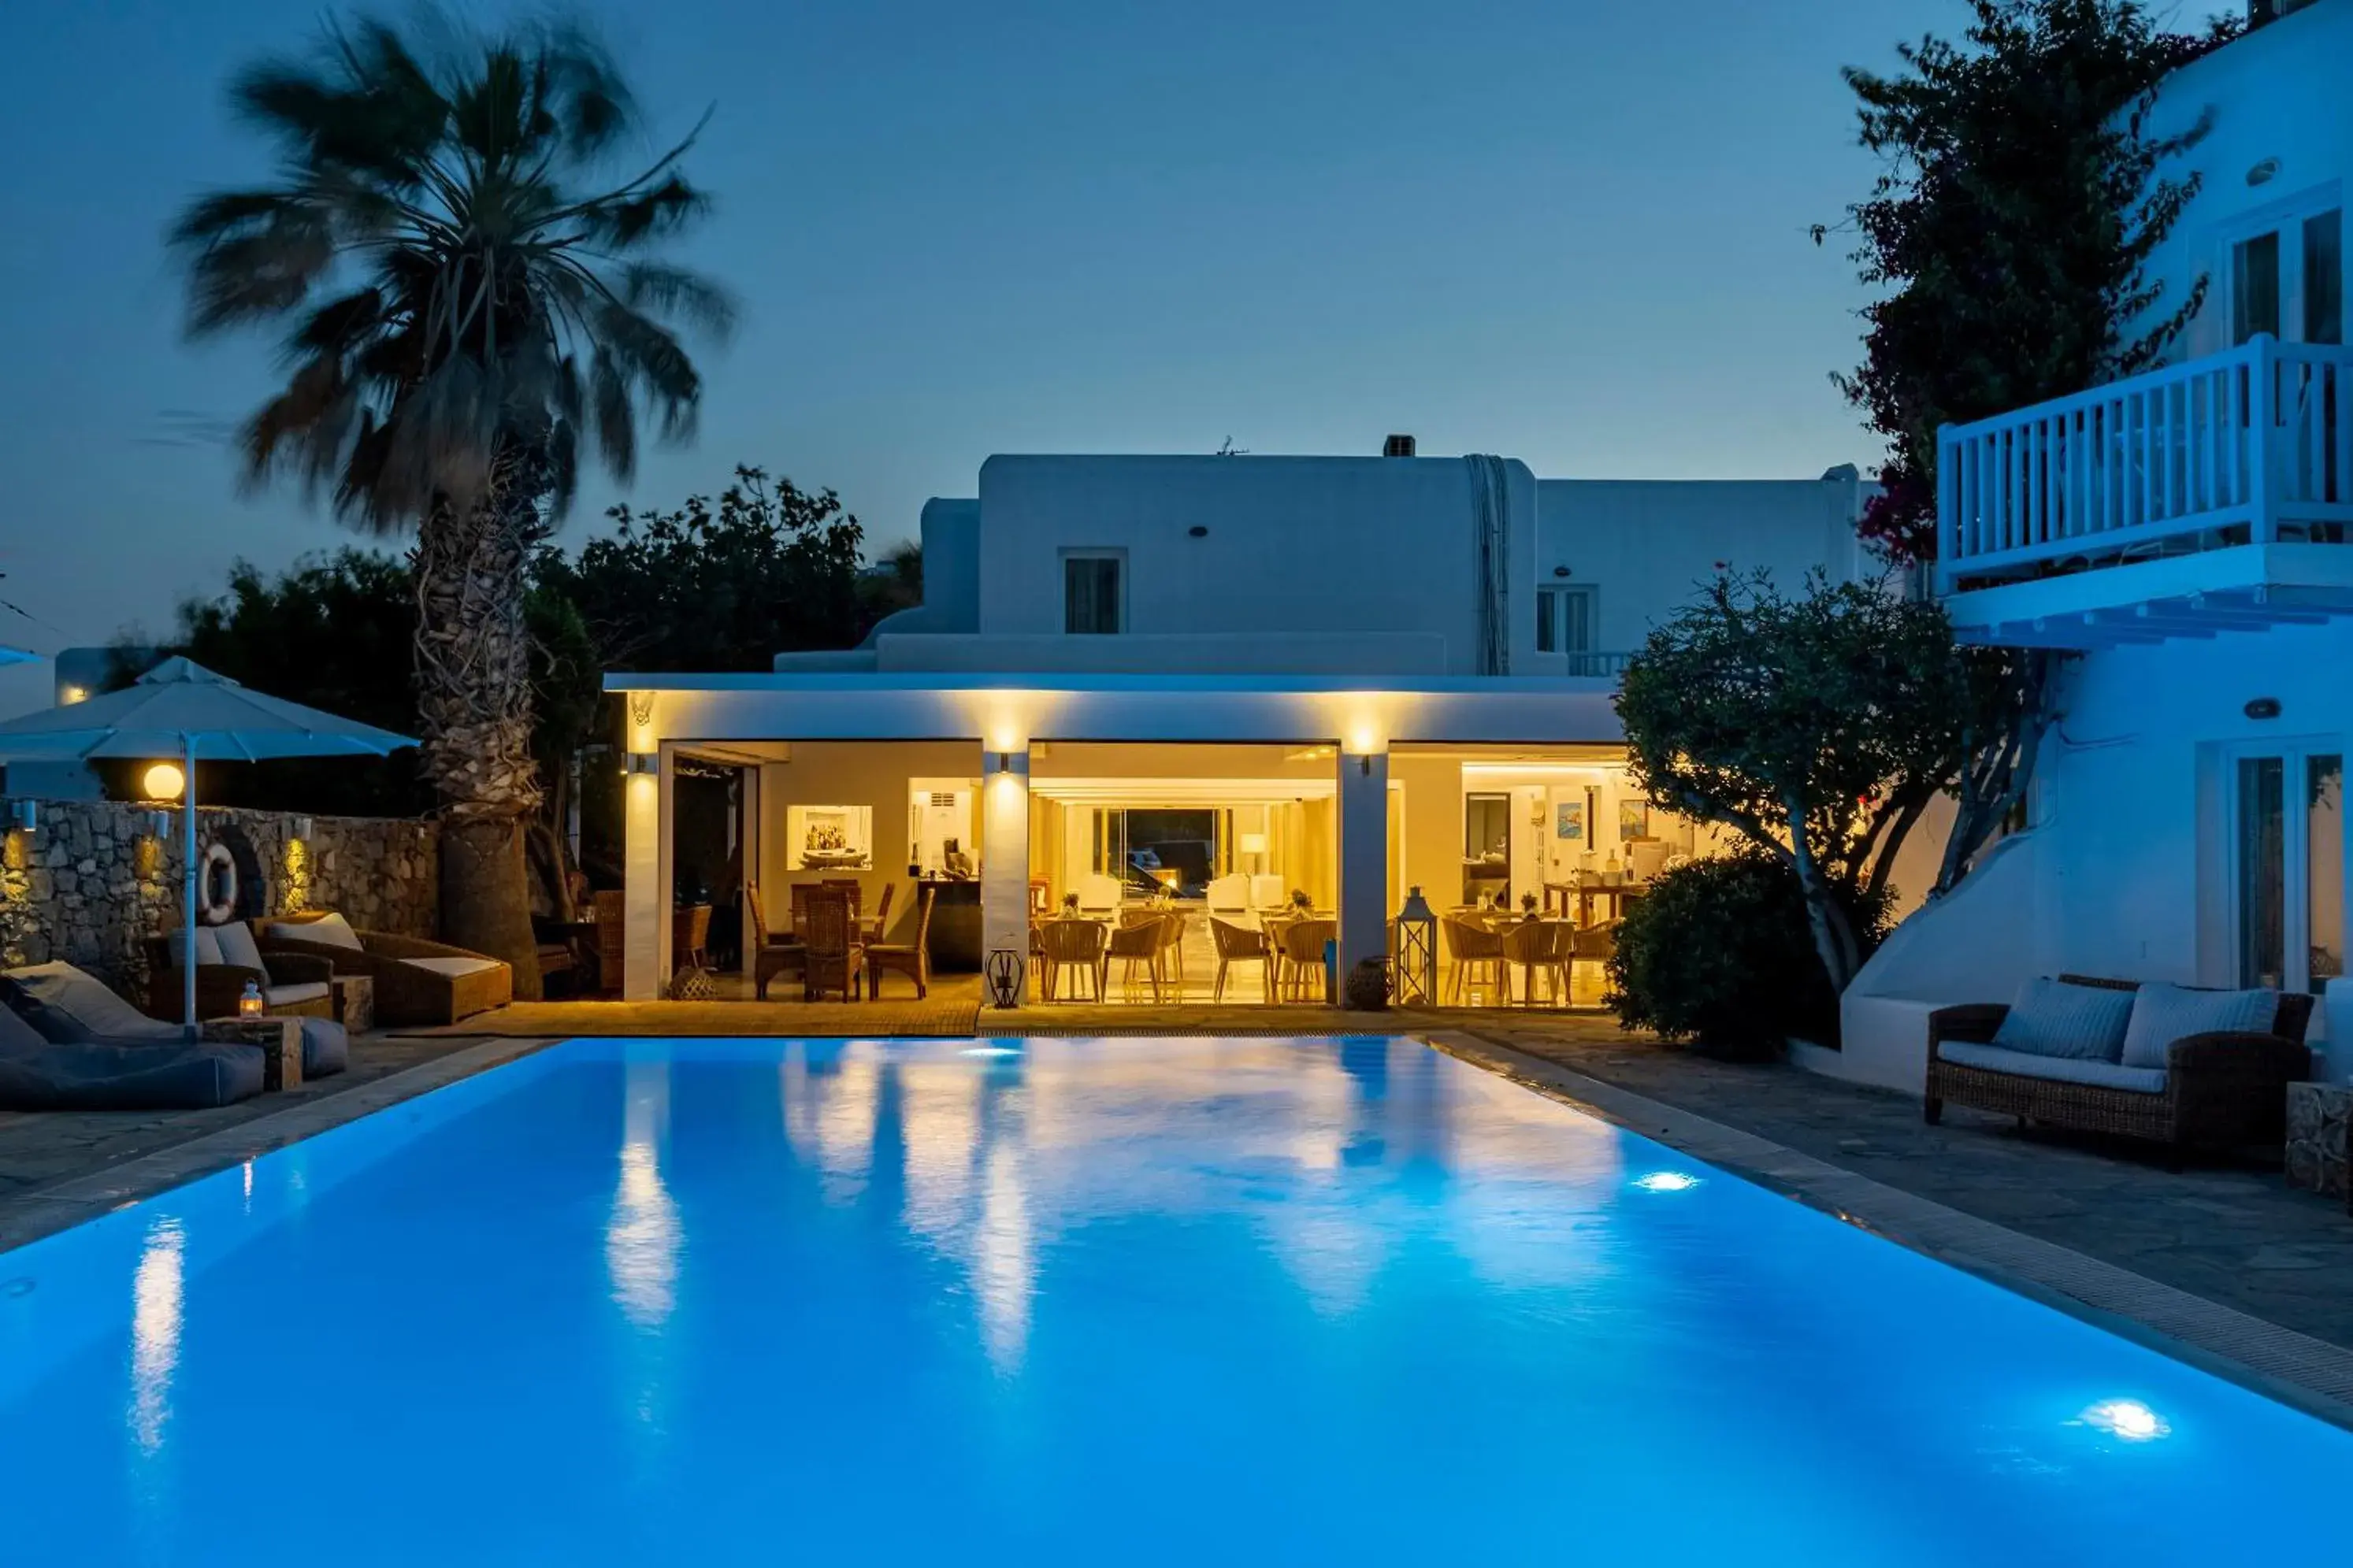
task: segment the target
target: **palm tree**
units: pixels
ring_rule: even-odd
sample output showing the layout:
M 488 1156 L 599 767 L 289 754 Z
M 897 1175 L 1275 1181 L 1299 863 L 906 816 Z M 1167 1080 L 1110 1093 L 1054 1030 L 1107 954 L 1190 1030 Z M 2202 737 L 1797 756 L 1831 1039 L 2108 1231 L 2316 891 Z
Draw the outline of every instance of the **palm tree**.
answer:
M 434 19 L 437 47 L 414 47 L 393 25 L 371 19 L 331 31 L 309 58 L 264 60 L 240 75 L 231 91 L 237 111 L 276 143 L 282 160 L 274 184 L 203 196 L 182 216 L 171 237 L 185 263 L 191 337 L 264 324 L 282 329 L 286 383 L 240 432 L 248 484 L 288 474 L 352 526 L 379 535 L 413 530 L 418 620 L 414 661 L 426 773 L 443 805 L 441 931 L 446 940 L 509 960 L 522 996 L 539 994 L 522 835 L 542 795 L 532 751 L 530 642 L 523 620 L 525 563 L 570 501 L 581 449 L 591 446 L 617 480 L 632 474 L 641 418 L 671 441 L 691 437 L 702 384 L 673 324 L 724 331 L 733 311 L 720 289 L 653 254 L 702 215 L 706 202 L 678 168 L 692 136 L 631 174 L 607 174 L 638 125 L 630 97 L 604 52 L 578 28 L 543 25 L 483 37 Z

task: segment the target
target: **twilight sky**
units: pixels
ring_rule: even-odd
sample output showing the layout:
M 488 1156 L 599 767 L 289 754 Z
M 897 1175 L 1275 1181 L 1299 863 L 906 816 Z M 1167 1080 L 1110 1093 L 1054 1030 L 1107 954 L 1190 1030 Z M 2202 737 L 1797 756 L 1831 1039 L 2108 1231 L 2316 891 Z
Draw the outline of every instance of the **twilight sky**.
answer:
M 993 451 L 1203 451 L 1376 452 L 1386 431 L 1416 432 L 1424 453 L 1502 452 L 1557 477 L 1802 476 L 1877 457 L 1826 377 L 1853 361 L 1860 295 L 1839 247 L 1816 249 L 1805 230 L 1868 188 L 1838 67 L 1890 63 L 1895 40 L 1958 26 L 1960 0 L 1481 1 L 1441 8 L 1394 0 L 1199 0 L 1152 6 L 1112 0 L 668 0 L 653 5 L 588 5 L 660 132 L 717 110 L 689 167 L 719 205 L 685 256 L 737 290 L 744 321 L 730 345 L 704 356 L 708 388 L 698 445 L 649 456 L 628 499 L 667 505 L 747 460 L 841 492 L 876 545 L 911 535 L 926 496 L 968 494 Z M 224 83 L 257 53 L 307 44 L 324 13 L 318 0 L 14 0 L 0 8 L 0 143 L 14 150 L 0 270 L 0 594 L 39 618 L 0 613 L 0 640 L 45 651 L 168 624 L 179 597 L 216 591 L 234 556 L 276 567 L 349 537 L 288 492 L 243 497 L 212 429 L 248 412 L 266 390 L 269 350 L 259 341 L 187 347 L 161 232 L 191 195 L 266 174 L 264 148 L 225 113 Z M 587 480 L 570 529 L 600 527 L 612 486 Z

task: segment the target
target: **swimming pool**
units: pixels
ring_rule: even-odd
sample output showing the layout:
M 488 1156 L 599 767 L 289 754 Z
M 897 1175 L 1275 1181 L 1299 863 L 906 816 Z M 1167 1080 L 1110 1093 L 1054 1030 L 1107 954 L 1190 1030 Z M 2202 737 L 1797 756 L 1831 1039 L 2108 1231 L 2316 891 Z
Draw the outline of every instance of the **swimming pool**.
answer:
M 2243 1563 L 2335 1544 L 2328 1495 L 2353 1466 L 2352 1436 L 1718 1173 L 1415 1043 L 1390 1039 L 572 1042 L 0 1258 L 0 1563 L 25 1565 L 1008 1563 L 1805 1564 Z

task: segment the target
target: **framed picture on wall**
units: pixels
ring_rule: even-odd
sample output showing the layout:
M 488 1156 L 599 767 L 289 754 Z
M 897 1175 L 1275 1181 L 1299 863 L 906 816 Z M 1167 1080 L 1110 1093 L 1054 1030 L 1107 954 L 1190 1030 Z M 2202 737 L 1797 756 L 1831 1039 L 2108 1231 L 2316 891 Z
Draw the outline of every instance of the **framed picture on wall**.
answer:
M 1635 799 L 1623 799 L 1620 802 L 1619 817 L 1619 829 L 1621 842 L 1649 837 L 1650 802 Z
M 1556 840 L 1581 843 L 1586 837 L 1585 808 L 1582 802 L 1561 802 L 1556 805 L 1555 825 Z
M 786 870 L 865 870 L 872 868 L 871 807 L 863 805 L 791 805 L 786 808 Z

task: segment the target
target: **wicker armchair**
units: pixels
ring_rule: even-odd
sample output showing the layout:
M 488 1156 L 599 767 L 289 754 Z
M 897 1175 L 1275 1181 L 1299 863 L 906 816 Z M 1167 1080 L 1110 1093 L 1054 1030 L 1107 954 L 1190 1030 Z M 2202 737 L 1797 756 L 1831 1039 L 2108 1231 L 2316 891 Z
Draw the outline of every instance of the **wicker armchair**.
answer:
M 474 1014 L 508 1005 L 512 1000 L 512 973 L 507 963 L 466 950 L 392 932 L 356 931 L 360 949 L 306 940 L 302 929 L 325 911 L 312 911 L 255 921 L 255 936 L 264 954 L 273 962 L 281 953 L 328 959 L 336 974 L 366 974 L 372 978 L 375 1016 L 379 1026 L 411 1027 L 450 1026 Z
M 304 954 L 271 953 L 269 972 L 229 963 L 199 963 L 196 968 L 196 1008 L 199 1020 L 235 1016 L 248 981 L 264 994 L 266 1016 L 332 1018 L 335 1011 L 331 989 L 295 999 L 271 1000 L 269 992 L 310 991 L 312 986 L 327 986 L 334 972 L 331 963 Z M 183 973 L 172 952 L 170 936 L 153 936 L 144 940 L 148 966 L 147 1014 L 155 1018 L 176 1022 L 183 1017 L 185 1000 Z
M 1279 988 L 1285 1000 L 1322 1002 L 1329 999 L 1321 994 L 1326 945 L 1337 936 L 1337 922 L 1333 918 L 1313 917 L 1283 922 L 1277 937 L 1280 962 Z
M 745 882 L 745 903 L 753 926 L 753 941 L 750 951 L 757 999 L 765 1000 L 770 981 L 789 972 L 806 975 L 807 952 L 806 942 L 796 936 L 779 936 L 769 929 L 757 881 Z
M 1504 938 L 1483 926 L 1459 916 L 1449 915 L 1441 921 L 1453 963 L 1451 992 L 1457 1005 L 1464 1001 L 1466 987 L 1482 984 L 1481 977 L 1508 1002 L 1508 990 Z
M 1972 1004 L 1937 1009 L 1929 1017 L 1924 1120 L 1934 1124 L 1948 1102 L 2063 1128 L 2148 1140 L 2167 1145 L 2169 1168 L 2179 1170 L 2182 1154 L 2191 1148 L 2229 1149 L 2284 1141 L 2285 1085 L 2309 1077 L 2312 1056 L 2303 1042 L 2315 998 L 2306 993 L 2282 993 L 2270 1033 L 2202 1033 L 2171 1042 L 2162 1089 L 2153 1092 L 2033 1077 L 1946 1060 L 1940 1051 L 1945 1043 L 1990 1044 L 2010 1009 L 1998 1004 Z M 2137 990 L 2138 982 L 2067 975 L 2059 978 L 2069 984 L 2124 990 Z
M 1503 936 L 1503 952 L 1507 964 L 1518 966 L 1523 972 L 1522 1004 L 1532 1006 L 1536 1003 L 1538 976 L 1544 977 L 1551 1005 L 1565 1005 L 1568 992 L 1567 972 L 1572 955 L 1575 929 L 1567 920 L 1523 920 Z
M 928 931 L 937 889 L 929 884 L 919 889 L 916 924 L 912 944 L 870 942 L 866 949 L 868 996 L 879 997 L 881 976 L 887 970 L 906 973 L 913 980 L 918 999 L 928 995 Z M 890 890 L 886 886 L 882 908 L 887 909 Z
M 1264 932 L 1210 917 L 1209 921 L 1218 963 L 1213 986 L 1213 1002 L 1221 1002 L 1229 967 L 1236 963 L 1258 963 L 1261 968 L 1261 989 L 1267 993 L 1265 999 L 1271 1002 L 1271 977 L 1266 967 L 1269 956 Z
M 1123 995 L 1132 998 L 1134 980 L 1139 965 L 1146 973 L 1154 1002 L 1162 1000 L 1163 973 L 1162 952 L 1166 943 L 1163 920 L 1156 916 L 1131 921 L 1111 933 L 1099 965 L 1098 990 L 1102 990 L 1102 978 L 1113 960 L 1122 963 Z
M 1037 929 L 1043 997 L 1048 1003 L 1063 999 L 1059 994 L 1064 970 L 1075 976 L 1083 974 L 1092 988 L 1092 1000 L 1103 1000 L 1101 984 L 1104 956 L 1106 929 L 1096 921 L 1073 917 L 1041 921 Z

